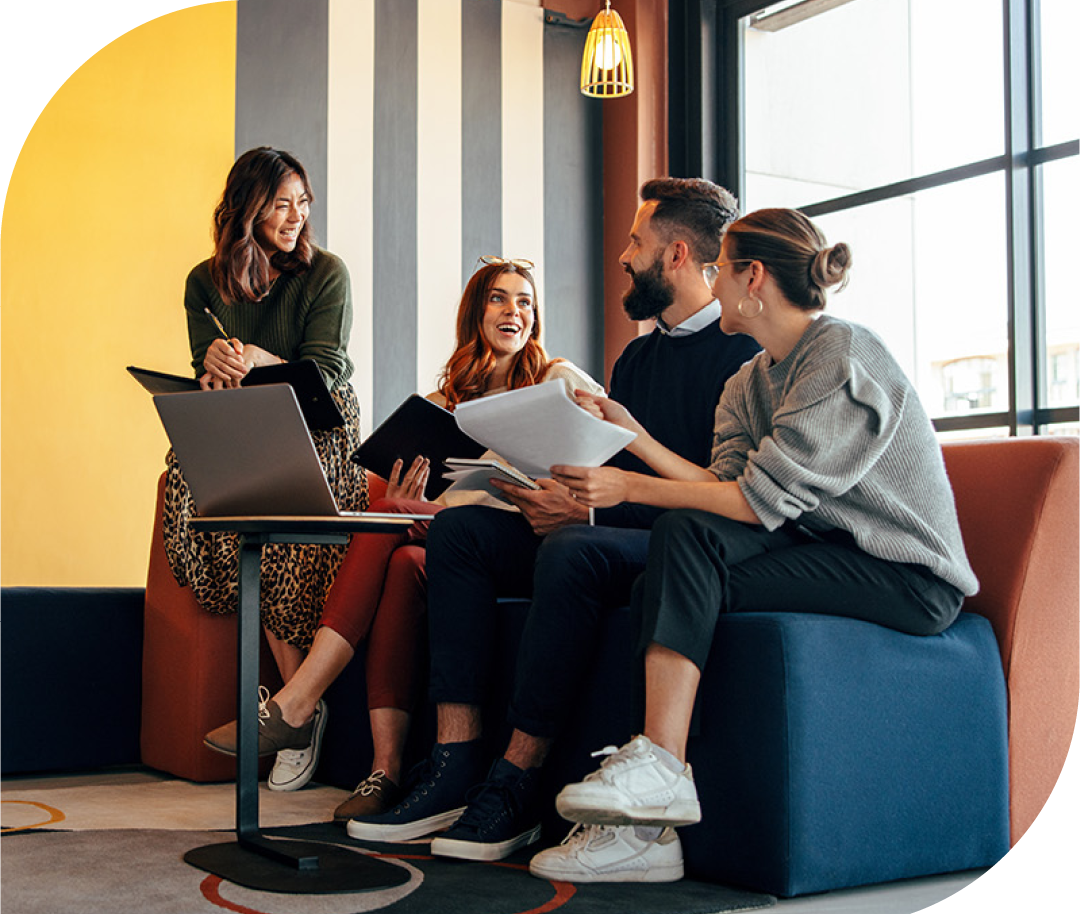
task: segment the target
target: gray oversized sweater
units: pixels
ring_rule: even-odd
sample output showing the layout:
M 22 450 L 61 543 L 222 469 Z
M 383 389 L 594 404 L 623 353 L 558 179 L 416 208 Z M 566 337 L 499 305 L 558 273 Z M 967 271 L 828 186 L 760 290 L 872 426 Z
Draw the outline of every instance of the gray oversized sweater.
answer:
M 888 561 L 923 565 L 968 596 L 978 591 L 978 583 L 965 554 L 951 488 L 932 426 L 909 380 L 881 341 L 871 330 L 824 314 L 812 323 L 788 356 L 777 364 L 763 351 L 745 365 L 727 384 L 717 408 L 711 469 L 721 480 L 734 480 L 765 527 L 771 530 L 793 520 L 814 531 L 841 529 L 851 533 L 861 550 Z

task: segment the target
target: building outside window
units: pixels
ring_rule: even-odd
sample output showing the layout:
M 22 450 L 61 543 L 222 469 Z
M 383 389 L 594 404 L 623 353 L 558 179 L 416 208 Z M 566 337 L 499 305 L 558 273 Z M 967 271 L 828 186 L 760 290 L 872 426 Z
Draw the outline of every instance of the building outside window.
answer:
M 971 357 L 958 359 L 943 364 L 935 375 L 940 387 L 940 401 L 944 403 L 945 414 L 952 415 L 968 412 L 1000 408 L 1003 391 L 1002 376 L 1004 372 L 1003 360 L 998 357 Z
M 855 253 L 849 288 L 830 300 L 830 311 L 873 328 L 884 338 L 914 382 L 939 431 L 975 435 L 1069 432 L 1080 430 L 1076 365 L 1080 359 L 1080 309 L 1069 265 L 1080 245 L 1074 210 L 1080 195 L 1080 166 L 1075 88 L 1080 82 L 1074 45 L 1080 13 L 1074 0 L 787 0 L 769 5 L 742 0 L 721 1 L 715 14 L 717 84 L 742 88 L 716 120 L 715 146 L 724 137 L 738 136 L 738 154 L 717 167 L 722 181 L 739 189 L 745 211 L 771 206 L 802 207 L 833 241 L 847 241 Z

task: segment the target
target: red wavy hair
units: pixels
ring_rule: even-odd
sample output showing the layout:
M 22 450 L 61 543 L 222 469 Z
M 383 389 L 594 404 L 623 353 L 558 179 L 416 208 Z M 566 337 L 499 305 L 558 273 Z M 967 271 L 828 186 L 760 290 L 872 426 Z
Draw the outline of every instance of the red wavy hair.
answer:
M 513 390 L 539 383 L 555 360 L 550 359 L 539 341 L 541 324 L 535 282 L 529 270 L 510 264 L 484 265 L 472 276 L 463 292 L 457 315 L 456 347 L 443 370 L 437 390 L 446 398 L 447 408 L 452 410 L 457 404 L 482 397 L 496 366 L 495 356 L 481 329 L 489 294 L 499 276 L 508 272 L 519 273 L 532 287 L 534 320 L 530 336 L 523 348 L 515 357 L 507 378 L 508 389 Z

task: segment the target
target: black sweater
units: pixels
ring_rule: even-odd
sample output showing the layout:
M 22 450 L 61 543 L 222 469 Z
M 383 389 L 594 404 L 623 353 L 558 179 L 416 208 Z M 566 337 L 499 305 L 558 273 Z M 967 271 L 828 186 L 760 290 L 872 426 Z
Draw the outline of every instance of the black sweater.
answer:
M 702 467 L 710 466 L 716 408 L 725 384 L 741 365 L 759 352 L 759 345 L 749 336 L 724 334 L 718 321 L 691 335 L 675 337 L 664 334 L 658 329 L 629 343 L 613 367 L 609 394 L 620 403 L 661 443 L 684 458 Z M 595 522 L 599 525 L 648 528 L 663 509 L 636 505 L 624 504 L 596 511 Z M 655 476 L 649 467 L 626 450 L 609 460 L 608 465 Z

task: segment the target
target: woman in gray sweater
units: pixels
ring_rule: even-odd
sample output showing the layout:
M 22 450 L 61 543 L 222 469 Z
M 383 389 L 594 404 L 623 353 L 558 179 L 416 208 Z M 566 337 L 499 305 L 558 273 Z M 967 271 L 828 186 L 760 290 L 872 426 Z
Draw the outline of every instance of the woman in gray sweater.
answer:
M 631 450 L 661 474 L 651 477 L 609 468 L 553 468 L 553 475 L 582 502 L 595 508 L 630 501 L 672 508 L 654 525 L 647 568 L 634 591 L 645 645 L 646 706 L 643 735 L 608 757 L 597 774 L 564 789 L 557 804 L 563 816 L 578 822 L 672 826 L 699 821 L 700 811 L 685 752 L 695 695 L 720 612 L 784 611 L 835 614 L 866 620 L 919 636 L 939 633 L 955 620 L 965 595 L 976 593 L 977 582 L 967 560 L 941 452 L 914 388 L 878 337 L 864 327 L 823 314 L 826 288 L 845 284 L 852 255 L 844 243 L 828 246 L 819 230 L 798 211 L 773 209 L 751 213 L 729 226 L 717 263 L 705 265 L 705 278 L 722 304 L 724 332 L 749 334 L 764 348 L 728 382 L 717 410 L 712 461 L 708 468 L 697 467 L 660 446 L 618 403 L 582 397 L 595 414 L 638 432 Z

